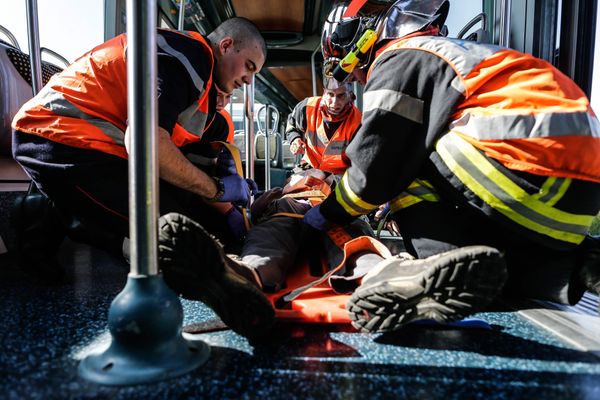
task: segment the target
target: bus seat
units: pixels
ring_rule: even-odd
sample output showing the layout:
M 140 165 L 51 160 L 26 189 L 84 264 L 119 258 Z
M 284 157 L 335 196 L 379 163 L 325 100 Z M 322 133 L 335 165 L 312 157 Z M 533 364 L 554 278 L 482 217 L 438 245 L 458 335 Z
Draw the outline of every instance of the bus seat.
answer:
M 21 106 L 32 97 L 31 70 L 30 65 L 29 56 L 13 46 L 4 41 L 0 40 L 0 156 L 11 156 L 11 123 L 14 116 Z M 52 76 L 63 69 L 46 62 L 42 62 L 42 81 L 45 85 Z
M 470 41 L 474 41 L 478 43 L 489 44 L 491 43 L 489 33 L 487 29 L 487 15 L 482 12 L 469 21 L 459 32 L 456 38 Z M 468 32 L 479 22 L 481 26 L 467 35 Z
M 290 144 L 287 140 L 282 143 L 282 162 L 283 168 L 290 169 L 294 168 L 299 161 L 298 159 L 299 157 L 293 154 L 290 150 Z
M 270 158 L 272 166 L 277 167 L 281 165 L 279 161 L 279 156 L 281 153 L 281 144 L 282 142 L 280 133 L 270 134 Z M 255 137 L 255 161 L 259 161 L 264 162 L 265 158 L 265 135 L 262 133 L 258 133 Z
M 240 153 L 240 157 L 241 157 L 243 161 L 245 158 L 245 135 L 243 130 L 239 130 L 234 132 L 234 145 L 239 149 Z

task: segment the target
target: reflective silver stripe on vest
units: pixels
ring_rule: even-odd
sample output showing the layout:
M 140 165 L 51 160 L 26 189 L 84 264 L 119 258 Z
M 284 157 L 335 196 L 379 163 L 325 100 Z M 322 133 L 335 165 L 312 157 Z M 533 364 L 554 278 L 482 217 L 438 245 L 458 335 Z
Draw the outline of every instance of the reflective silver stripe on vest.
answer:
M 418 99 L 397 91 L 386 89 L 379 89 L 365 92 L 363 96 L 363 112 L 366 113 L 373 110 L 380 109 L 394 113 L 417 123 L 423 123 L 423 112 L 424 104 L 423 100 Z
M 57 92 L 48 85 L 46 85 L 37 96 L 40 105 L 50 110 L 58 116 L 69 117 L 84 120 L 100 129 L 105 134 L 113 140 L 117 145 L 124 146 L 124 132 L 108 121 L 90 115 L 80 110 L 79 108 L 64 97 L 63 93 Z
M 341 155 L 344 151 L 348 144 L 348 142 L 344 141 L 334 141 L 329 143 L 324 152 L 324 155 Z
M 307 130 L 306 134 L 306 138 L 309 144 L 319 149 L 324 149 L 325 145 L 321 140 L 317 132 L 311 130 Z
M 171 55 L 179 60 L 188 72 L 195 86 L 200 92 L 199 98 L 204 91 L 204 82 L 193 67 L 187 57 L 182 53 L 176 50 L 169 45 L 164 37 L 159 34 L 157 36 L 157 43 L 158 47 L 168 54 Z
M 511 115 L 477 116 L 467 113 L 450 124 L 450 129 L 460 132 L 480 140 L 494 140 L 568 136 L 579 136 L 600 137 L 600 124 L 597 118 L 586 112 L 558 112 L 556 113 L 541 113 L 533 115 Z
M 207 119 L 208 115 L 202 112 L 198 109 L 198 104 L 196 101 L 178 116 L 177 123 L 181 126 L 188 132 L 198 137 L 202 137 L 202 136 Z
M 503 48 L 493 45 L 488 45 L 457 39 L 441 38 L 422 36 L 409 39 L 402 47 L 414 47 L 432 51 L 438 54 L 452 64 L 455 69 L 462 76 L 457 76 L 452 83 L 452 87 L 461 93 L 465 94 L 465 88 L 461 80 L 465 78 L 471 71 L 485 59 Z
M 568 235 L 578 235 L 582 240 L 588 231 L 590 225 L 582 224 L 563 222 L 545 215 L 527 206 L 522 202 L 527 201 L 534 206 L 547 206 L 533 196 L 528 195 L 521 189 L 523 198 L 517 198 L 509 193 L 510 189 L 506 189 L 490 178 L 491 170 L 484 172 L 480 168 L 493 168 L 493 164 L 483 165 L 477 165 L 472 162 L 459 147 L 457 141 L 484 157 L 485 155 L 456 134 L 448 133 L 439 140 L 436 146 L 437 151 L 453 173 L 457 175 L 457 169 L 451 164 L 456 163 L 468 176 L 473 182 L 465 181 L 467 175 L 460 178 L 465 185 L 481 198 L 482 190 L 492 195 L 495 199 L 496 205 L 482 198 L 489 205 L 515 222 L 525 227 L 532 229 L 531 222 L 546 228 L 539 233 L 545 233 L 548 229 L 557 232 L 561 237 L 563 232 Z M 493 173 L 505 176 L 500 169 L 495 169 Z M 555 210 L 565 216 L 570 215 L 566 212 Z M 580 217 L 587 218 L 587 216 L 579 216 L 572 214 L 573 218 Z M 525 218 L 530 222 L 522 221 L 521 217 Z M 518 187 L 513 181 L 511 185 Z M 550 235 L 556 238 L 561 238 Z

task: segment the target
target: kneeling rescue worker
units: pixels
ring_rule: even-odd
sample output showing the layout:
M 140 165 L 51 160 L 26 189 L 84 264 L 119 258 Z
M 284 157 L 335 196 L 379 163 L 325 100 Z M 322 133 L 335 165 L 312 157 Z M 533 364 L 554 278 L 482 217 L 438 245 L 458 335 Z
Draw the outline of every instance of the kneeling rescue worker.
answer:
M 600 205 L 600 126 L 584 93 L 575 83 L 547 62 L 508 48 L 439 36 L 450 6 L 448 0 L 381 2 L 354 1 L 347 6 L 339 5 L 329 14 L 321 41 L 326 64 L 339 65 L 329 71 L 339 81 L 357 80 L 365 84 L 362 126 L 346 150 L 351 163 L 340 184 L 324 202 L 305 213 L 304 222 L 322 231 L 334 224 L 343 225 L 389 201 L 409 252 L 417 259 L 400 258 L 384 261 L 365 276 L 347 305 L 354 326 L 365 331 L 390 331 L 411 320 L 430 319 L 443 322 L 461 318 L 486 306 L 499 292 L 575 304 L 586 290 L 600 292 L 600 240 L 587 234 Z

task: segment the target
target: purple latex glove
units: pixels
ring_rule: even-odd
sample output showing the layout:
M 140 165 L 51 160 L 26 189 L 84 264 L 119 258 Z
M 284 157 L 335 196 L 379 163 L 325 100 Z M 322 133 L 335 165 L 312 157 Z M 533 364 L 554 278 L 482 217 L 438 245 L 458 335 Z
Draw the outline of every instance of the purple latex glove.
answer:
M 226 149 L 222 149 L 217 157 L 216 168 L 216 173 L 218 177 L 223 177 L 231 175 L 235 175 L 238 174 L 235 163 L 235 161 L 230 151 Z
M 247 232 L 243 216 L 239 210 L 233 207 L 225 214 L 227 224 L 230 230 L 234 237 L 238 240 L 242 240 Z
M 230 175 L 224 177 L 221 179 L 223 186 L 223 192 L 221 196 L 214 201 L 229 202 L 242 207 L 245 207 L 249 204 L 250 196 L 256 194 L 258 190 L 257 185 L 253 180 L 244 178 L 238 175 Z
M 326 219 L 323 215 L 320 210 L 320 204 L 313 207 L 307 211 L 303 218 L 303 222 L 317 230 L 322 231 L 326 231 L 334 225 Z

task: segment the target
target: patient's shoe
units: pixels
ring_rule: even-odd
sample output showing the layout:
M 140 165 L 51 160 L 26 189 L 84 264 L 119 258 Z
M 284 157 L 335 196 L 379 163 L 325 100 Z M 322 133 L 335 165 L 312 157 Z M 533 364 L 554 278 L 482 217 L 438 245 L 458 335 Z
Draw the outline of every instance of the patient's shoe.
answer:
M 256 282 L 252 282 L 233 270 L 230 265 L 232 261 L 225 256 L 222 245 L 199 224 L 183 215 L 174 212 L 161 217 L 159 221 L 159 261 L 166 283 L 185 298 L 202 301 L 215 311 L 225 324 L 234 331 L 249 338 L 258 338 L 269 330 L 274 320 L 274 309 L 269 301 L 257 286 Z
M 363 332 L 386 332 L 396 330 L 406 323 L 417 320 L 428 319 L 440 322 L 449 322 L 461 319 L 481 309 L 491 302 L 499 293 L 507 277 L 505 262 L 500 252 L 493 248 L 484 246 L 470 246 L 453 250 L 423 259 L 392 258 L 381 262 L 363 278 L 362 284 L 358 287 L 347 304 L 347 308 L 354 327 Z

